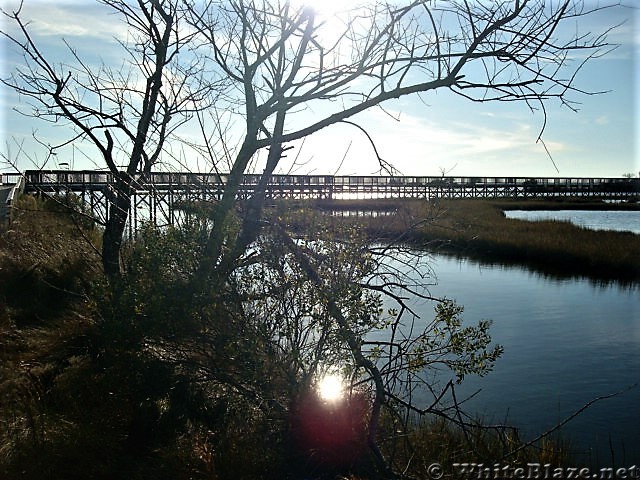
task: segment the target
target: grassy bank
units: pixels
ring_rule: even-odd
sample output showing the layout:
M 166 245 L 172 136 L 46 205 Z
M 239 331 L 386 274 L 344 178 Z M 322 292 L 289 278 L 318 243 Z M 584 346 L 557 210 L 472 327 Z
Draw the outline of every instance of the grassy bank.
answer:
M 142 260 L 133 271 L 138 283 L 121 279 L 112 295 L 101 273 L 99 256 L 86 239 L 99 240 L 96 230 L 52 204 L 43 204 L 27 196 L 9 228 L 0 233 L 0 448 L 0 478 L 103 479 L 289 479 L 380 478 L 368 473 L 365 460 L 356 477 L 337 476 L 348 471 L 319 470 L 293 443 L 288 428 L 291 412 L 271 409 L 259 398 L 263 410 L 254 406 L 252 392 L 240 393 L 216 380 L 204 391 L 188 374 L 190 365 L 166 354 L 176 336 L 191 324 L 193 312 L 177 306 L 184 290 L 171 291 L 155 272 L 175 272 L 168 240 L 141 246 Z M 452 462 L 552 462 L 557 466 L 567 461 L 562 443 L 537 442 L 532 446 L 524 445 L 512 428 L 489 429 L 480 422 L 463 429 L 441 419 L 429 418 L 405 425 L 399 415 L 384 414 L 379 431 L 380 446 L 393 466 L 417 478 L 428 478 L 430 464 L 437 461 L 450 473 Z M 206 344 L 206 351 L 220 352 L 214 364 L 221 377 L 232 377 L 246 363 L 245 373 L 261 367 L 258 361 L 237 344 L 225 349 L 232 332 L 223 330 L 225 344 Z M 293 380 L 276 368 L 258 379 L 265 391 Z M 199 347 L 191 342 L 181 342 L 180 350 Z M 160 337 L 163 349 L 147 347 Z M 277 365 L 277 358 L 263 357 L 268 366 Z M 169 309 L 170 324 L 166 324 L 165 308 Z M 172 264 L 170 271 L 154 268 Z M 180 259 L 188 249 L 179 248 Z M 200 369 L 195 378 L 203 382 Z M 203 330 L 196 326 L 198 338 Z
M 342 211 L 359 211 L 366 214 L 358 216 L 338 216 L 340 222 L 364 222 L 372 238 L 384 240 L 397 239 L 420 247 L 488 262 L 523 265 L 545 274 L 564 277 L 586 276 L 595 280 L 634 283 L 640 281 L 640 236 L 627 232 L 595 231 L 579 227 L 564 221 L 545 221 L 533 222 L 506 218 L 502 210 L 517 209 L 546 209 L 550 210 L 573 209 L 601 210 L 608 209 L 638 209 L 637 205 L 618 205 L 589 201 L 544 201 L 472 200 L 455 200 L 424 201 L 370 200 L 323 202 L 316 205 L 323 210 Z M 387 213 L 379 216 L 367 216 L 366 212 L 374 210 Z

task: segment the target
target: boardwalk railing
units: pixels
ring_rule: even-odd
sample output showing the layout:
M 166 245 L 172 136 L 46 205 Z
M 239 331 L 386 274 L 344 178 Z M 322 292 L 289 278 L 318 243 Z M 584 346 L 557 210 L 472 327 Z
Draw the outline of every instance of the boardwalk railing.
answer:
M 23 193 L 25 184 L 25 179 L 23 175 L 19 173 L 9 173 L 7 174 L 1 174 L 0 179 L 0 223 L 10 221 L 11 214 L 11 210 L 17 197 Z
M 617 200 L 639 199 L 640 195 L 640 179 L 618 178 L 579 178 L 567 177 L 549 178 L 531 177 L 369 176 L 295 175 L 271 175 L 266 192 L 268 198 L 360 199 L 367 198 L 508 198 L 581 197 Z M 192 201 L 208 202 L 221 199 L 228 178 L 228 174 L 181 172 L 154 172 L 146 176 L 131 177 L 131 183 L 135 188 L 130 215 L 135 230 L 139 221 L 151 221 L 158 225 L 175 224 L 184 214 L 180 206 Z M 80 197 L 98 220 L 106 218 L 113 193 L 114 178 L 110 172 L 98 171 L 33 170 L 22 173 L 1 174 L 0 184 L 15 183 L 24 176 L 26 192 L 43 194 L 74 193 Z M 258 185 L 261 175 L 249 174 L 244 176 L 238 195 L 242 198 L 248 198 Z
M 504 177 L 435 177 L 413 176 L 342 176 L 320 175 L 272 175 L 267 188 L 269 197 L 300 197 L 304 198 L 327 197 L 344 194 L 382 195 L 386 194 L 390 197 L 431 198 L 435 196 L 444 196 L 453 198 L 555 196 L 596 196 L 629 198 L 639 194 L 640 179 L 618 178 L 572 178 Z M 113 175 L 107 172 L 91 171 L 39 171 L 25 171 L 26 187 L 32 191 L 58 191 L 61 187 L 70 191 L 100 190 L 113 184 Z M 145 177 L 139 176 L 132 179 L 132 183 L 140 190 L 161 191 L 190 190 L 223 190 L 227 180 L 228 174 L 206 173 L 171 173 L 155 172 Z M 243 177 L 241 193 L 252 193 L 262 175 L 248 174 Z M 19 174 L 2 174 L 10 180 Z

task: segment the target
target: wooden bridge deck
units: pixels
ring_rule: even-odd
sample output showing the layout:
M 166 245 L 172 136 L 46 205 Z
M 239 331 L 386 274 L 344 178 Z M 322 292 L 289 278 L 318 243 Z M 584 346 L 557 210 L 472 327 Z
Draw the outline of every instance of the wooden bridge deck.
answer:
M 321 175 L 272 175 L 268 187 L 268 196 L 276 198 L 331 198 L 337 195 L 349 195 L 345 198 L 356 198 L 352 195 L 373 195 L 384 198 L 426 198 L 446 196 L 452 198 L 475 198 L 557 196 L 575 196 L 628 198 L 639 195 L 640 180 L 624 178 L 576 178 L 500 177 L 436 177 L 414 176 L 343 176 Z M 40 170 L 25 172 L 26 190 L 53 192 L 61 190 L 79 192 L 90 190 L 101 191 L 113 184 L 113 175 L 107 172 L 93 171 L 71 171 Z M 138 177 L 133 180 L 139 191 L 189 191 L 222 192 L 227 181 L 227 174 L 205 173 L 171 173 L 153 172 L 146 178 Z M 241 193 L 250 194 L 255 188 L 261 176 L 254 174 L 244 175 Z M 11 184 L 11 176 L 17 176 L 21 174 L 3 174 Z
M 640 179 L 617 178 L 531 177 L 369 176 L 294 175 L 272 175 L 266 191 L 268 198 L 364 199 L 369 198 L 413 198 L 422 199 L 445 198 L 513 198 L 586 197 L 596 199 L 627 200 L 640 198 Z M 176 206 L 190 200 L 211 201 L 221 198 L 227 180 L 228 174 L 180 172 L 155 172 L 145 177 L 132 178 L 135 188 L 130 215 L 135 228 L 140 220 L 152 221 L 157 224 L 174 224 L 182 214 Z M 106 218 L 113 193 L 113 174 L 99 171 L 33 170 L 22 173 L 1 174 L 0 185 L 17 183 L 21 177 L 25 181 L 25 192 L 47 194 L 71 192 L 81 197 L 97 219 Z M 244 176 L 239 193 L 240 198 L 248 198 L 255 189 L 261 176 L 250 174 Z

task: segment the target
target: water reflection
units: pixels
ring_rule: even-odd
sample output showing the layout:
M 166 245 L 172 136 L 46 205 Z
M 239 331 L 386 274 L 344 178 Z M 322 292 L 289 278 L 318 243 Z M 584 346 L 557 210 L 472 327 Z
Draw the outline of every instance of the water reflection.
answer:
M 452 298 L 465 307 L 464 319 L 472 325 L 482 318 L 494 321 L 491 331 L 494 341 L 504 346 L 504 355 L 497 363 L 494 371 L 484 378 L 468 377 L 458 390 L 461 396 L 470 395 L 478 389 L 483 390 L 465 405 L 466 409 L 484 415 L 491 421 L 506 421 L 522 428 L 525 434 L 532 436 L 547 430 L 572 414 L 593 399 L 621 391 L 620 395 L 597 403 L 566 425 L 562 432 L 572 441 L 571 448 L 582 462 L 610 463 L 613 450 L 616 464 L 640 458 L 640 436 L 637 429 L 640 424 L 640 387 L 629 388 L 640 381 L 640 306 L 638 285 L 621 288 L 615 284 L 597 285 L 583 279 L 554 279 L 540 276 L 522 268 L 480 264 L 438 255 L 432 264 L 439 281 L 429 289 L 434 296 Z M 416 310 L 424 320 L 433 318 L 433 304 L 416 305 Z

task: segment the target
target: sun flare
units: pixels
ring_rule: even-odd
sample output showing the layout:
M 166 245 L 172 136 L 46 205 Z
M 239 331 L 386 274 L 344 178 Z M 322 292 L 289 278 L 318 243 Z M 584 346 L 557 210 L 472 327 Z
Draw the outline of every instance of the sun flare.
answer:
M 361 0 L 294 0 L 295 4 L 311 8 L 315 11 L 322 15 L 330 15 L 347 11 L 354 9 L 362 5 L 363 1 Z
M 340 400 L 344 395 L 345 386 L 342 377 L 336 374 L 327 374 L 317 383 L 317 390 L 321 399 L 328 402 L 335 402 Z

